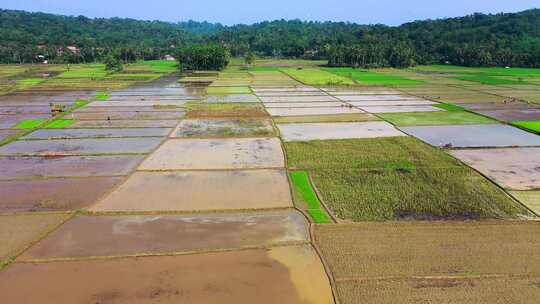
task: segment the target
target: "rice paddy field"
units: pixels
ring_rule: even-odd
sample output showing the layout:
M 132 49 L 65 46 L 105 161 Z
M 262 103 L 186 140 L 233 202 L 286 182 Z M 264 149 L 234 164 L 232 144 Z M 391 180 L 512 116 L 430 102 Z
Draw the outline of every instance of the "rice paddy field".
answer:
M 538 123 L 540 119 L 539 72 L 535 69 L 434 66 L 371 70 L 326 67 L 323 61 L 259 59 L 249 66 L 234 58 L 225 70 L 178 74 L 176 61 L 144 61 L 127 64 L 121 72 L 107 72 L 102 64 L 60 65 L 0 65 L 0 198 L 0 295 L 10 303 L 312 303 L 317 304 L 384 303 L 536 303 L 540 296 L 539 237 L 540 192 Z

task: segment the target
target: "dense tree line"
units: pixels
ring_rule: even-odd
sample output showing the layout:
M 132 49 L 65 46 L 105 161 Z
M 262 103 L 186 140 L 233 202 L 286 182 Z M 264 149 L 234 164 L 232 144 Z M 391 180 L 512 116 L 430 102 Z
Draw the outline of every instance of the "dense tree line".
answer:
M 179 66 L 181 70 L 222 70 L 229 64 L 229 51 L 221 45 L 217 44 L 202 44 L 200 45 L 194 45 L 181 48 L 177 53 L 177 58 L 179 62 Z
M 56 15 L 7 10 L 0 10 L 0 62 L 34 62 L 41 55 L 53 62 L 85 62 L 102 61 L 110 54 L 119 54 L 121 60 L 156 59 L 168 54 L 174 54 L 176 49 L 201 44 L 219 44 L 225 46 L 233 56 L 244 56 L 248 53 L 263 56 L 315 59 L 328 59 L 331 65 L 375 67 L 382 66 L 408 66 L 416 64 L 449 63 L 471 66 L 513 66 L 540 67 L 540 9 L 534 9 L 519 13 L 490 15 L 478 14 L 457 18 L 411 22 L 395 27 L 380 25 L 364 25 L 342 22 L 306 22 L 298 20 L 281 20 L 245 25 L 226 26 L 204 22 L 192 21 L 177 23 L 114 18 L 110 19 L 60 16 Z M 70 51 L 68 46 L 75 46 L 77 51 Z

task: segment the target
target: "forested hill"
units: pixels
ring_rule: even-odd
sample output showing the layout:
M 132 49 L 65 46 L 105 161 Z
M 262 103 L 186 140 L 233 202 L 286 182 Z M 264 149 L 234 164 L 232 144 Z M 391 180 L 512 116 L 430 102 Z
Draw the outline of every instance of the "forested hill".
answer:
M 177 23 L 114 18 L 110 19 L 62 16 L 42 13 L 32 13 L 0 9 L 0 62 L 32 62 L 38 54 L 44 53 L 50 61 L 86 62 L 100 60 L 109 52 L 123 54 L 125 59 L 151 59 L 173 52 L 173 48 L 199 43 L 219 43 L 225 45 L 234 56 L 241 56 L 250 51 L 261 56 L 280 56 L 284 57 L 325 58 L 335 65 L 376 66 L 405 66 L 416 64 L 448 62 L 464 65 L 499 65 L 540 66 L 540 9 L 535 9 L 518 13 L 489 15 L 478 14 L 457 18 L 411 22 L 396 27 L 338 22 L 307 22 L 296 20 L 281 20 L 250 25 L 223 26 L 219 24 L 192 21 Z M 75 53 L 57 51 L 68 46 L 78 47 Z

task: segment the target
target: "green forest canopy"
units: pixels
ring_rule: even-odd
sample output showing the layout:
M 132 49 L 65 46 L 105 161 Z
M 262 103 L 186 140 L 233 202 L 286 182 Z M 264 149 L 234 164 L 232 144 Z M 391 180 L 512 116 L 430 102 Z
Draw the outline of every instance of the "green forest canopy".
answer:
M 102 61 L 110 53 L 114 53 L 124 61 L 161 58 L 166 54 L 175 54 L 177 49 L 199 44 L 223 44 L 233 56 L 243 56 L 249 52 L 261 56 L 289 58 L 327 59 L 332 66 L 350 66 L 371 67 L 390 66 L 401 67 L 419 64 L 449 63 L 467 66 L 507 66 L 540 67 L 540 9 L 534 9 L 517 13 L 488 15 L 476 14 L 463 17 L 412 22 L 395 27 L 380 25 L 364 25 L 342 22 L 314 22 L 295 20 L 280 20 L 246 25 L 224 26 L 220 24 L 193 21 L 174 23 L 115 18 L 108 19 L 65 16 L 0 9 L 0 63 L 27 63 L 41 60 L 40 54 L 51 62 L 70 62 L 74 63 Z

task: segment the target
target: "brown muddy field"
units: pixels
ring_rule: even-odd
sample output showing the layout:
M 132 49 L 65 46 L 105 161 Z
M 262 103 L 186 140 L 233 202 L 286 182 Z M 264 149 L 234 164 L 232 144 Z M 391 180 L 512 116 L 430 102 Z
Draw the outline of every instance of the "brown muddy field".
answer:
M 218 137 L 241 137 L 274 136 L 275 134 L 272 123 L 269 119 L 187 119 L 181 121 L 171 136 L 177 138 L 184 138 L 197 137 L 201 138 Z
M 333 303 L 329 284 L 323 268 L 317 256 L 309 246 L 295 246 L 293 247 L 279 247 L 266 250 L 251 250 L 178 256 L 151 257 L 35 264 L 31 263 L 17 263 L 0 272 L 0 292 L 5 303 L 52 303 L 56 304 L 91 303 L 229 303 L 266 303 L 270 304 L 281 303 L 295 304 L 300 303 L 329 304 Z
M 0 181 L 0 195 L 3 199 L 0 202 L 0 212 L 50 211 L 70 210 L 74 210 L 86 207 L 94 203 L 102 196 L 123 180 L 123 178 L 115 177 L 92 177 L 88 178 L 62 179 L 64 178 L 8 181 Z
M 223 171 L 167 172 L 137 172 L 116 190 L 99 203 L 90 209 L 94 211 L 186 211 L 243 210 L 293 207 L 289 187 L 285 172 L 280 170 L 255 170 L 251 171 Z
M 74 129 L 39 129 L 21 138 L 24 139 L 36 139 L 45 140 L 50 139 L 72 139 L 95 138 L 121 138 L 144 137 L 164 137 L 168 135 L 172 129 L 168 128 L 123 128 L 109 129 L 105 128 L 93 129 L 85 129 L 78 128 Z
M 83 120 L 81 121 L 75 121 L 69 128 L 170 128 L 175 127 L 179 122 L 175 120 Z
M 250 246 L 268 246 L 294 242 L 309 242 L 308 224 L 304 216 L 296 211 L 280 211 L 278 212 L 221 214 L 191 215 L 182 216 L 166 215 L 126 216 L 82 216 L 74 218 L 55 231 L 20 257 L 19 260 L 49 259 L 63 258 L 132 255 L 139 254 L 189 252 L 207 250 L 243 248 Z
M 67 217 L 63 214 L 50 214 L 48 215 L 0 215 L 0 265 L 2 264 L 3 260 L 11 255 L 17 254 L 23 249 L 45 233 L 57 226 Z
M 540 273 L 540 223 L 523 221 L 475 221 L 465 222 L 452 221 L 448 222 L 405 222 L 367 223 L 336 225 L 316 225 L 315 238 L 336 279 L 345 278 L 372 278 L 402 276 L 438 276 L 475 274 L 480 275 L 498 274 L 519 275 Z
M 26 157 L 9 156 L 5 157 L 0 157 L 0 168 L 2 168 L 0 179 L 10 179 L 44 177 L 62 177 L 107 176 L 126 175 L 138 165 L 143 160 L 144 156 L 64 156 L 42 157 Z
M 48 140 L 21 140 L 15 141 L 7 145 L 0 147 L 0 155 L 17 155 L 40 156 L 69 155 L 84 155 L 107 154 L 135 154 L 148 153 L 158 146 L 162 140 L 161 138 L 150 138 L 114 138 L 92 139 L 70 139 Z
M 326 102 L 286 102 L 266 103 L 264 104 L 266 108 L 308 108 L 321 107 L 325 108 L 330 107 L 339 107 L 346 106 L 346 104 L 341 102 L 337 102 L 330 101 Z
M 258 168 L 280 168 L 284 167 L 284 157 L 279 139 L 273 138 L 239 138 L 237 139 L 172 139 L 167 141 L 146 159 L 140 166 L 139 170 L 190 170 L 213 169 L 235 169 Z M 192 155 L 197 155 L 196 159 Z
M 507 189 L 522 190 L 540 189 L 540 148 L 508 148 L 506 149 L 484 149 L 456 150 L 451 152 L 452 155 L 479 171 L 488 176 Z
M 355 304 L 359 303 L 366 304 L 400 303 L 407 304 L 427 303 L 448 304 L 464 304 L 479 303 L 502 304 L 516 303 L 527 304 L 537 304 L 540 297 L 540 276 L 523 276 L 518 277 L 478 278 L 446 278 L 424 279 L 400 279 L 339 282 L 337 286 L 338 293 L 341 304 Z

